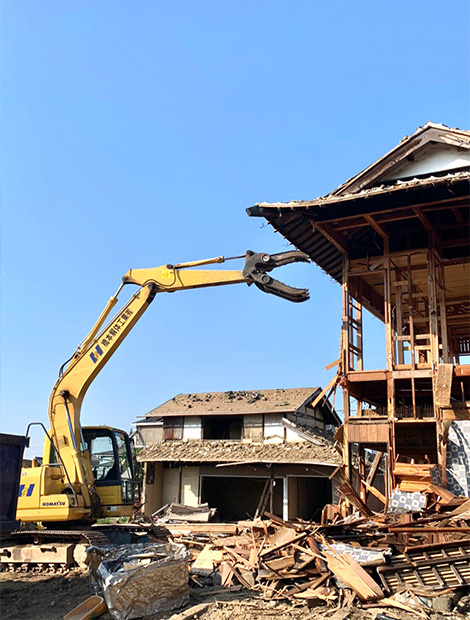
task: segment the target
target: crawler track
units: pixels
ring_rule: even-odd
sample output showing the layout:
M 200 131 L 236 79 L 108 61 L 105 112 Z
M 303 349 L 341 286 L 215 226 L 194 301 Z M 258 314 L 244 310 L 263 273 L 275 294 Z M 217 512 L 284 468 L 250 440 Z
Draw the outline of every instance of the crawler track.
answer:
M 86 551 L 89 546 L 107 546 L 113 544 L 130 544 L 150 539 L 156 540 L 166 538 L 170 534 L 166 528 L 158 528 L 154 526 L 117 525 L 113 526 L 104 526 L 103 529 L 95 528 L 84 530 L 23 530 L 15 532 L 7 540 L 0 542 L 0 571 L 21 572 L 33 572 L 50 573 L 65 572 L 73 568 L 85 566 Z

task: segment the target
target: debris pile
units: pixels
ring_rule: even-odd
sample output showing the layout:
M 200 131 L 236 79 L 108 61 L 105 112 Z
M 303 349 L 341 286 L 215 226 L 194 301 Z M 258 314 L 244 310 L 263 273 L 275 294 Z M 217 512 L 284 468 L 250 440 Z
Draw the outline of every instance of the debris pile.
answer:
M 343 518 L 336 514 L 334 522 L 312 523 L 299 520 L 287 522 L 266 511 L 263 519 L 233 524 L 209 523 L 166 524 L 174 539 L 186 545 L 190 552 L 190 582 L 194 588 L 209 588 L 210 593 L 228 591 L 249 590 L 265 599 L 276 601 L 304 602 L 310 607 L 339 608 L 353 606 L 364 608 L 393 607 L 426 618 L 429 610 L 450 611 L 460 601 L 461 610 L 466 612 L 470 590 L 470 501 L 462 501 L 458 507 L 446 512 L 397 513 L 365 515 L 358 512 Z M 324 511 L 325 520 L 330 516 Z

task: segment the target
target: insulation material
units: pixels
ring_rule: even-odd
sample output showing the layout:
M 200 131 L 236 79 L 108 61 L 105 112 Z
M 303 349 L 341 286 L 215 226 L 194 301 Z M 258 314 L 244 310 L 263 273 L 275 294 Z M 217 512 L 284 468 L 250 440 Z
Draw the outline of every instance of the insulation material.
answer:
M 390 512 L 417 512 L 423 510 L 426 504 L 426 494 L 418 492 L 405 492 L 394 489 L 390 501 Z
M 470 420 L 456 420 L 451 423 L 449 430 L 447 444 L 447 489 L 457 496 L 463 495 L 469 498 L 470 494 Z
M 140 544 L 120 546 L 112 549 L 95 547 L 89 550 L 91 570 L 102 592 L 109 611 L 116 620 L 129 620 L 149 616 L 176 608 L 186 604 L 189 600 L 189 591 L 188 580 L 189 576 L 188 561 L 190 554 L 184 545 L 171 543 L 144 543 Z M 97 554 L 101 559 L 99 566 L 93 564 Z

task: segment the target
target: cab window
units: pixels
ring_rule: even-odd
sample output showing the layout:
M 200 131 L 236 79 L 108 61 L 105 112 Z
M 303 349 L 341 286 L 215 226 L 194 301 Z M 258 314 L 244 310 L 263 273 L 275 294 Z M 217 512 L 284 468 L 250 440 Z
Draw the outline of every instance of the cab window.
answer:
M 112 437 L 106 433 L 98 431 L 84 431 L 84 438 L 86 447 L 90 454 L 92 470 L 96 482 L 105 481 L 115 481 L 119 480 L 118 469 L 114 453 Z

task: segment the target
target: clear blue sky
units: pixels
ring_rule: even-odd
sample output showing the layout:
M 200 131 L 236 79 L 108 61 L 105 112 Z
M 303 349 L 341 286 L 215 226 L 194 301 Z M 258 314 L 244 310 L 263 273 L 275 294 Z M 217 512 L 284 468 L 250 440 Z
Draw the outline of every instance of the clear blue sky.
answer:
M 23 433 L 29 420 L 47 421 L 47 399 L 61 365 L 79 344 L 128 269 L 253 251 L 284 251 L 286 242 L 260 220 L 247 218 L 244 209 L 256 202 L 314 198 L 328 192 L 378 158 L 428 120 L 469 129 L 469 6 L 467 0 L 396 2 L 244 1 L 47 1 L 5 0 L 2 4 L 2 432 Z M 159 296 L 88 392 L 83 409 L 83 424 L 109 424 L 128 430 L 135 418 L 180 392 L 188 392 L 325 385 L 331 376 L 322 369 L 338 357 L 340 318 L 340 288 L 315 266 L 292 266 L 281 276 L 291 283 L 311 288 L 311 302 L 293 305 L 243 285 Z M 369 366 L 384 366 L 371 344 Z M 34 452 L 39 453 L 40 439 L 33 440 Z

